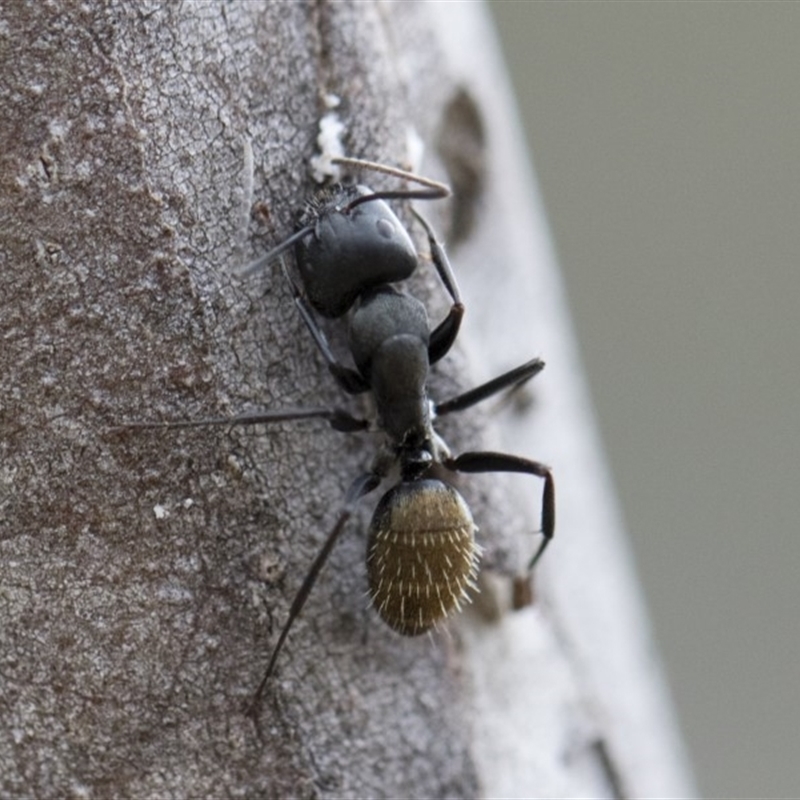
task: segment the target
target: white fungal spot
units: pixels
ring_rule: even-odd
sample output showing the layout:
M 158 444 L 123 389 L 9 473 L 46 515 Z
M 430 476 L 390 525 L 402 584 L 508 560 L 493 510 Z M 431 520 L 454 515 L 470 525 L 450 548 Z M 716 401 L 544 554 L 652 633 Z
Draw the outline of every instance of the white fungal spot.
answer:
M 409 168 L 412 172 L 419 172 L 424 154 L 424 142 L 414 127 L 409 125 L 406 129 L 406 144 L 407 160 Z
M 345 127 L 336 113 L 331 111 L 320 119 L 317 143 L 320 149 L 320 154 L 312 157 L 310 161 L 311 172 L 314 180 L 319 183 L 324 183 L 327 179 L 340 180 L 340 168 L 332 163 L 333 159 L 346 156 L 341 137 Z

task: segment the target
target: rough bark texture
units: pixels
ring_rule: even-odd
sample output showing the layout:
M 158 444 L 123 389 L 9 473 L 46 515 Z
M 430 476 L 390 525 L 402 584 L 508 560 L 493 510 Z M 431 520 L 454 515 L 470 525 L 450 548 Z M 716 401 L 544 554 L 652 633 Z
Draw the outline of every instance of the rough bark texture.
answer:
M 327 94 L 338 95 L 348 154 L 394 164 L 406 162 L 411 130 L 426 146 L 425 171 L 452 181 L 457 193 L 444 212 L 431 211 L 463 278 L 472 333 L 434 376 L 433 389 L 440 397 L 540 353 L 568 365 L 533 410 L 507 410 L 512 450 L 560 464 L 594 451 L 555 279 L 525 277 L 532 246 L 508 225 L 530 207 L 507 153 L 493 156 L 512 120 L 479 50 L 459 66 L 452 39 L 434 37 L 463 15 L 481 24 L 479 11 L 404 3 L 79 3 L 55 2 L 8 3 L 0 12 L 0 271 L 0 376 L 0 795 L 103 797 L 228 796 L 411 797 L 607 793 L 681 792 L 682 768 L 637 615 L 620 620 L 615 599 L 585 629 L 611 622 L 623 632 L 581 639 L 582 623 L 570 621 L 569 592 L 595 577 L 584 554 L 541 582 L 538 607 L 489 621 L 473 613 L 432 637 L 407 640 L 390 633 L 365 606 L 363 522 L 370 503 L 337 547 L 288 643 L 262 712 L 263 740 L 243 713 L 298 585 L 330 526 L 348 483 L 372 458 L 369 436 L 345 436 L 313 423 L 247 429 L 112 433 L 118 420 L 216 417 L 257 408 L 343 403 L 277 274 L 242 284 L 230 270 L 291 231 L 294 213 L 314 188 L 307 172 Z M 462 481 L 489 549 L 487 561 L 503 573 L 523 563 L 538 512 L 539 483 L 476 478 Z M 483 447 L 480 410 L 442 427 L 454 450 Z M 430 270 L 422 269 L 411 285 L 438 321 L 448 305 Z M 559 419 L 559 403 L 582 429 L 558 443 L 563 421 L 531 441 L 529 426 Z M 597 535 L 620 565 L 609 570 L 615 581 L 630 585 L 620 546 Z M 623 654 L 603 672 L 587 666 L 620 640 Z M 637 712 L 625 716 L 608 681 L 633 692 Z M 588 496 L 567 483 L 561 503 L 585 504 Z M 614 527 L 613 511 L 601 511 L 598 527 Z

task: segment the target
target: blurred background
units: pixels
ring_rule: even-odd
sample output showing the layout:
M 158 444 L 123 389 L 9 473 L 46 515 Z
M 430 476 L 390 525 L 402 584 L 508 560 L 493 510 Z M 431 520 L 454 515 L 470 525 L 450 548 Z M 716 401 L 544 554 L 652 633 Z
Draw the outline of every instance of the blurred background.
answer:
M 800 66 L 800 3 L 489 2 L 502 40 L 561 265 L 601 427 L 650 611 L 701 792 L 708 798 L 800 797 L 800 485 Z

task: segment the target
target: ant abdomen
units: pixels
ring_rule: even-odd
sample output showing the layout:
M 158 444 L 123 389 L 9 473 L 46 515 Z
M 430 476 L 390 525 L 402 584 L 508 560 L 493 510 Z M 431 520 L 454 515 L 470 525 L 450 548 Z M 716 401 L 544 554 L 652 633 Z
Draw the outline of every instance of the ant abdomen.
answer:
M 400 634 L 411 636 L 423 633 L 461 607 L 461 603 L 468 599 L 468 591 L 474 588 L 481 549 L 474 537 L 476 527 L 466 502 L 453 487 L 433 478 L 401 482 L 386 493 L 378 504 L 370 526 L 367 556 L 369 591 L 373 605 L 386 624 Z

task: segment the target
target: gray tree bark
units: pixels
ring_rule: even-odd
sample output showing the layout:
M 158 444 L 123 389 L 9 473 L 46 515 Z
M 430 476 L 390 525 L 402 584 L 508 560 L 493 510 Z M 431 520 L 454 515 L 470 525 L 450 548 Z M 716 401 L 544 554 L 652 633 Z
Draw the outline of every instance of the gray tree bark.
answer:
M 138 797 L 192 796 L 338 797 L 605 796 L 691 793 L 597 449 L 540 211 L 533 206 L 502 76 L 479 5 L 396 3 L 80 3 L 57 0 L 48 4 L 13 2 L 0 8 L 0 130 L 1 408 L 0 419 L 0 794 L 17 796 Z M 493 422 L 478 408 L 441 427 L 454 450 L 502 447 L 553 463 L 560 483 L 560 529 L 537 581 L 534 606 L 509 612 L 510 577 L 534 549 L 539 481 L 476 476 L 458 484 L 472 504 L 486 552 L 482 603 L 432 636 L 406 640 L 388 631 L 365 605 L 364 532 L 370 502 L 336 548 L 290 638 L 262 707 L 262 739 L 244 712 L 296 590 L 332 523 L 350 480 L 369 464 L 375 445 L 367 435 L 344 436 L 314 422 L 257 429 L 112 432 L 119 420 L 217 417 L 250 409 L 345 403 L 296 313 L 285 283 L 272 272 L 242 284 L 231 271 L 291 231 L 294 213 L 314 189 L 307 166 L 332 95 L 338 96 L 347 154 L 393 164 L 407 163 L 418 141 L 425 145 L 424 171 L 452 182 L 454 199 L 428 212 L 448 244 L 467 301 L 467 321 L 457 349 L 433 374 L 432 391 L 441 398 L 539 354 L 549 361 L 530 408 L 505 409 Z M 430 269 L 421 268 L 410 285 L 438 321 L 449 304 Z M 334 346 L 342 348 L 340 325 L 329 326 Z

